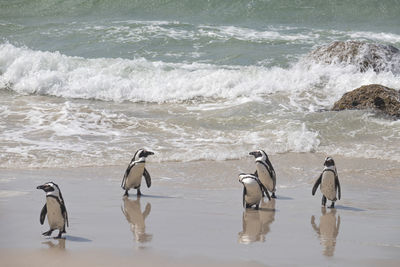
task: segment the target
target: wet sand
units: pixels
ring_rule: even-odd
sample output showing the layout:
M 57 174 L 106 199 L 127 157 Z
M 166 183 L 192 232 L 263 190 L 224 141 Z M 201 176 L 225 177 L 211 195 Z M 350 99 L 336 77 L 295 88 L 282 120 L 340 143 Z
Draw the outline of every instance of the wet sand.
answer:
M 272 155 L 271 160 L 275 167 L 278 179 L 277 199 L 269 202 L 266 198 L 260 210 L 242 209 L 242 188 L 236 175 L 241 172 L 252 172 L 254 167 L 252 160 L 210 162 L 204 161 L 184 163 L 147 163 L 153 182 L 151 189 L 143 188 L 144 197 L 138 198 L 133 190 L 128 198 L 124 198 L 120 183 L 126 166 L 116 166 L 97 168 L 51 169 L 1 169 L 0 175 L 0 256 L 3 266 L 49 266 L 56 262 L 60 266 L 122 266 L 138 263 L 142 266 L 219 266 L 223 265 L 236 266 L 294 266 L 400 266 L 400 198 L 398 194 L 400 187 L 400 167 L 396 162 L 335 157 L 342 186 L 342 200 L 338 201 L 336 209 L 324 209 L 320 207 L 321 194 L 311 195 L 312 184 L 322 169 L 324 155 L 314 154 L 290 154 Z M 40 235 L 48 229 L 47 220 L 43 226 L 39 222 L 39 214 L 45 200 L 44 191 L 36 190 L 36 186 L 52 180 L 60 185 L 69 215 L 70 225 L 64 239 L 58 240 Z

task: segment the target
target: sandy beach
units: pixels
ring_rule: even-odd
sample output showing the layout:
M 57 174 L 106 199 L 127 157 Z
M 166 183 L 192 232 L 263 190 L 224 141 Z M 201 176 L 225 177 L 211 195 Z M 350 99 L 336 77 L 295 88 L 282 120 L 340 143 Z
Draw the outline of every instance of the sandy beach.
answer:
M 223 265 L 238 266 L 396 266 L 400 264 L 400 242 L 399 181 L 400 169 L 396 162 L 335 157 L 342 188 L 342 199 L 338 201 L 336 209 L 325 209 L 320 207 L 321 193 L 311 196 L 311 187 L 322 168 L 324 155 L 309 153 L 288 153 L 271 156 L 278 178 L 277 200 L 263 202 L 260 210 L 243 209 L 241 201 L 242 188 L 236 176 L 241 172 L 251 172 L 254 167 L 251 159 L 246 160 L 155 163 L 147 163 L 154 183 L 150 189 L 142 188 L 144 196 L 138 198 L 133 190 L 128 198 L 124 198 L 120 183 L 126 165 L 96 168 L 42 169 L 1 169 L 0 174 L 0 255 L 3 266 L 53 266 L 54 261 L 59 266 L 124 266 L 138 263 L 142 266 L 219 266 Z M 47 222 L 40 226 L 39 214 L 45 200 L 44 193 L 35 187 L 47 181 L 53 181 L 59 184 L 64 197 L 69 215 L 70 226 L 64 239 L 57 240 L 40 235 L 48 228 Z

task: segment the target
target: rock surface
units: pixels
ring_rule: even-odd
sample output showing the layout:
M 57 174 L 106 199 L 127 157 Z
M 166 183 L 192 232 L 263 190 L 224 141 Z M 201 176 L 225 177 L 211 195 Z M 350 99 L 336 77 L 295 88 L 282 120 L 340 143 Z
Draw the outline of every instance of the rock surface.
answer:
M 400 91 L 376 84 L 372 84 L 370 85 L 366 85 L 344 94 L 341 99 L 336 102 L 331 110 L 358 109 L 369 109 L 378 110 L 388 115 L 400 118 Z
M 358 41 L 336 41 L 328 45 L 317 48 L 308 55 L 311 59 L 319 63 L 332 64 L 339 64 L 354 65 L 362 72 L 372 69 L 376 72 L 390 71 L 394 73 L 400 73 L 400 50 L 390 45 L 376 44 L 371 44 Z

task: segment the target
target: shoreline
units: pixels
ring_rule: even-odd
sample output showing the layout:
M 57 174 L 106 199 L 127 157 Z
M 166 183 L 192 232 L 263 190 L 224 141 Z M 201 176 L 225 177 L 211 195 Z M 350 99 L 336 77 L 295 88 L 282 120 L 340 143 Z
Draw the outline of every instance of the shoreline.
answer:
M 237 188 L 238 184 L 237 177 L 239 173 L 254 173 L 254 158 L 250 156 L 242 159 L 218 160 L 204 160 L 183 162 L 179 161 L 157 162 L 152 162 L 150 157 L 145 164 L 153 179 L 156 183 L 168 186 L 183 186 L 213 189 L 222 187 Z M 340 181 L 359 186 L 371 186 L 390 189 L 394 186 L 400 187 L 400 162 L 383 159 L 365 158 L 358 158 L 336 155 L 328 155 L 334 158 L 337 166 Z M 327 154 L 321 153 L 303 153 L 291 152 L 271 155 L 269 156 L 277 174 L 278 180 L 277 186 L 291 187 L 301 184 L 312 184 L 323 169 L 323 162 Z M 59 179 L 69 178 L 84 179 L 88 178 L 92 179 L 97 175 L 121 182 L 122 178 L 130 159 L 122 165 L 67 167 L 43 167 L 18 169 L 14 168 L 0 168 L 1 174 L 0 179 L 8 179 L 3 176 L 12 176 L 18 172 L 35 178 L 45 175 L 51 178 Z M 212 185 L 204 181 L 210 181 L 213 177 Z M 278 181 L 283 176 L 282 183 Z
M 204 266 L 210 262 L 216 266 L 241 264 L 283 266 L 291 265 L 372 266 L 397 266 L 400 262 L 400 248 L 398 222 L 400 218 L 398 192 L 400 188 L 398 178 L 399 169 L 394 162 L 343 158 L 335 158 L 342 187 L 342 199 L 338 201 L 334 210 L 320 208 L 321 194 L 311 195 L 312 183 L 322 169 L 323 156 L 309 153 L 294 154 L 274 155 L 270 158 L 277 172 L 278 185 L 276 202 L 265 201 L 259 211 L 243 209 L 241 201 L 242 189 L 237 177 L 238 173 L 249 171 L 254 167 L 252 159 L 237 161 L 153 163 L 149 162 L 147 166 L 153 180 L 152 188 L 142 187 L 144 196 L 138 199 L 132 189 L 129 198 L 122 198 L 123 192 L 120 186 L 125 166 L 54 169 L 16 170 L 1 170 L 0 175 L 0 237 L 0 256 L 24 253 L 34 267 L 44 261 L 40 256 L 47 258 L 56 257 L 79 266 L 79 259 L 91 266 L 114 258 L 118 267 L 138 258 L 142 265 L 186 265 L 190 261 L 195 266 Z M 43 192 L 35 189 L 37 185 L 49 181 L 51 176 L 60 185 L 69 215 L 70 223 L 63 246 L 56 240 L 41 237 L 41 233 L 47 230 L 47 221 L 43 226 L 39 224 L 39 214 L 45 198 Z M 21 257 L 7 257 L 11 266 L 23 266 Z

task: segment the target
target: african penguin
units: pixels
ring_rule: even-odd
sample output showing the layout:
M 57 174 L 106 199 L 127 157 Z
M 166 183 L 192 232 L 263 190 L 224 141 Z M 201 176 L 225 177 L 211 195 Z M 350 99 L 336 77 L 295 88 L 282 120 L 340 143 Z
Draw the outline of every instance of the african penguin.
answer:
M 255 157 L 256 169 L 255 175 L 257 176 L 262 184 L 263 188 L 263 191 L 267 194 L 269 190 L 272 194 L 271 197 L 276 199 L 275 191 L 276 193 L 276 174 L 274 169 L 265 151 L 261 150 L 255 150 L 257 151 L 250 152 L 249 155 L 253 155 Z
M 315 183 L 312 189 L 312 195 L 314 195 L 319 185 L 320 185 L 320 189 L 323 195 L 322 200 L 322 206 L 325 207 L 328 198 L 332 202 L 330 208 L 334 208 L 335 202 L 336 200 L 341 198 L 341 189 L 335 164 L 334 160 L 330 157 L 325 158 L 324 166 L 325 166 L 321 174 Z
M 58 234 L 57 238 L 61 238 L 62 233 L 66 233 L 65 228 L 66 225 L 69 226 L 68 220 L 68 216 L 64 200 L 58 185 L 52 182 L 48 182 L 48 183 L 38 186 L 37 189 L 43 189 L 46 193 L 46 202 L 41 211 L 40 216 L 40 223 L 43 225 L 47 213 L 48 224 L 49 222 L 50 230 L 42 234 L 46 236 L 50 236 L 54 230 L 59 230 L 59 234 Z
M 148 189 L 151 185 L 151 178 L 149 173 L 145 167 L 145 161 L 147 156 L 155 154 L 153 152 L 142 149 L 137 150 L 132 159 L 125 172 L 122 182 L 121 186 L 125 191 L 124 196 L 129 196 L 128 191 L 132 188 L 137 189 L 137 195 L 139 196 L 141 195 L 140 188 L 141 184 L 142 176 L 144 176 Z
M 246 208 L 251 208 L 254 204 L 256 209 L 260 208 L 259 207 L 260 202 L 262 198 L 262 186 L 257 176 L 250 174 L 241 173 L 240 175 L 239 173 L 239 182 L 243 184 L 244 188 L 243 189 L 243 206 Z M 267 195 L 268 197 L 269 199 L 269 195 Z

